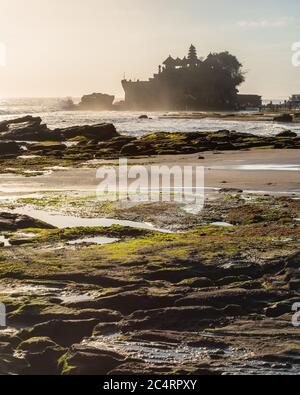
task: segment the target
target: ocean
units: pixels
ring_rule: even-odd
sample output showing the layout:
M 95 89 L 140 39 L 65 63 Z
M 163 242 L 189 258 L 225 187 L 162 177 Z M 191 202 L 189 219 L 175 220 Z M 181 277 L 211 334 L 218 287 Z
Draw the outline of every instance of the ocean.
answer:
M 112 122 L 120 133 L 137 136 L 153 132 L 187 132 L 216 131 L 222 129 L 235 130 L 241 132 L 248 132 L 259 135 L 273 135 L 285 130 L 292 130 L 296 132 L 300 135 L 300 125 L 283 124 L 268 122 L 263 122 L 229 121 L 217 119 L 176 119 L 164 118 L 165 112 L 146 112 L 150 119 L 142 120 L 138 119 L 143 112 L 115 111 L 67 111 L 68 99 L 56 98 L 21 98 L 11 99 L 0 99 L 0 121 L 7 120 L 26 115 L 40 116 L 45 123 L 51 128 L 59 128 L 79 125 L 92 124 L 103 122 Z M 74 98 L 74 102 L 78 101 Z

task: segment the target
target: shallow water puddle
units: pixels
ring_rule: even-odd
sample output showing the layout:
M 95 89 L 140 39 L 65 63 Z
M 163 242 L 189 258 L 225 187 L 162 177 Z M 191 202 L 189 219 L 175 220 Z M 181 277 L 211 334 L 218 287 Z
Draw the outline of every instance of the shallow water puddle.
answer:
M 31 159 L 42 158 L 41 156 L 37 155 L 23 155 L 16 158 L 18 159 L 22 159 L 26 160 L 27 159 Z
M 87 294 L 78 294 L 64 293 L 58 297 L 61 299 L 62 303 L 70 303 L 87 302 L 95 300 L 96 296 L 97 295 Z
M 58 171 L 70 170 L 71 169 L 70 167 L 58 166 L 53 166 L 52 167 L 48 167 L 44 168 L 47 170 Z
M 233 165 L 215 166 L 209 167 L 209 170 L 235 170 L 254 171 L 300 171 L 300 165 L 288 164 L 285 165 L 281 164 L 248 164 L 244 165 Z
M 0 297 L 26 297 L 30 296 L 34 297 L 54 297 L 59 299 L 63 303 L 69 303 L 86 302 L 94 300 L 98 295 L 95 291 L 88 293 L 84 291 L 68 289 L 63 285 L 62 286 L 56 285 L 48 285 L 30 284 L 14 282 L 10 282 L 8 283 L 0 283 Z
M 0 283 L 0 295 L 3 296 L 42 296 L 51 295 L 54 293 L 61 292 L 62 288 L 55 286 L 49 286 L 32 284 L 16 283 L 5 283 L 7 284 Z
M 14 235 L 15 238 L 26 238 L 30 239 L 36 236 L 36 233 L 28 232 L 16 232 Z
M 13 237 L 8 237 L 3 235 L 1 236 L 0 234 L 0 244 L 4 243 L 3 244 L 3 247 L 13 247 L 11 246 L 16 245 L 18 244 L 13 242 L 19 240 L 29 240 L 35 237 L 36 235 L 35 233 L 27 232 L 29 233 L 23 232 L 17 232 L 15 233 L 14 233 Z
M 231 227 L 235 226 L 231 224 L 226 222 L 214 222 L 210 224 L 211 226 L 224 227 Z
M 0 333 L 1 335 L 10 336 L 17 336 L 18 332 L 18 329 L 13 327 L 0 327 Z
M 62 143 L 68 147 L 75 147 L 80 143 L 77 141 L 73 141 L 75 142 L 69 141 L 64 142 Z
M 52 174 L 52 170 L 26 170 L 22 172 L 25 174 L 31 175 L 35 176 L 34 175 L 42 176 L 40 175 L 47 176 Z
M 282 363 L 276 363 L 276 368 L 271 366 L 272 364 L 265 362 L 257 360 L 248 360 L 243 362 L 236 362 L 230 366 L 225 366 L 221 368 L 216 368 L 216 370 L 222 372 L 223 375 L 248 375 L 252 376 L 257 375 L 275 375 L 279 376 L 284 375 L 299 375 L 300 370 L 299 366 Z
M 45 222 L 56 227 L 61 228 L 84 227 L 109 227 L 113 225 L 118 225 L 149 230 L 156 230 L 162 232 L 169 233 L 169 231 L 161 229 L 156 229 L 152 224 L 141 222 L 136 222 L 132 221 L 111 219 L 103 218 L 84 218 L 72 216 L 67 216 L 58 214 L 54 214 L 47 211 L 39 210 L 28 208 L 19 208 L 11 211 L 17 214 L 26 215 Z
M 71 241 L 70 241 L 66 244 L 71 245 L 92 244 L 101 245 L 111 244 L 115 243 L 119 241 L 120 240 L 116 238 L 100 237 L 92 237 L 90 238 L 79 239 Z
M 195 360 L 202 360 L 209 357 L 209 355 L 220 352 L 222 350 L 203 347 L 193 347 L 182 344 L 151 342 L 145 342 L 141 341 L 137 342 L 131 341 L 123 341 L 122 336 L 118 335 L 102 336 L 84 340 L 82 344 L 92 348 L 113 351 L 125 354 L 133 358 L 139 358 L 148 363 L 163 364 L 168 364 L 173 365 L 178 364 L 195 362 Z
M 11 245 L 9 241 L 6 237 L 7 236 L 0 235 L 0 246 L 3 242 L 5 248 L 6 247 L 10 247 Z

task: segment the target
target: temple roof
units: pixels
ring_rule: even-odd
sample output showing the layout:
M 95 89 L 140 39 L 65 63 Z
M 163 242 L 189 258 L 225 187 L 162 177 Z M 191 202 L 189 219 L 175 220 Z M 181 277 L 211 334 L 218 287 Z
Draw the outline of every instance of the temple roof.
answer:
M 188 59 L 185 57 L 182 59 L 182 62 L 183 66 L 187 66 L 189 63 Z
M 170 55 L 163 63 L 164 65 L 169 66 L 175 66 L 176 64 L 176 60 Z
M 186 67 L 190 65 L 198 65 L 201 63 L 201 59 L 198 59 L 197 54 L 196 48 L 192 45 L 190 46 L 188 57 L 185 56 L 182 60 L 178 56 L 175 60 L 170 54 L 169 56 L 163 63 L 167 68 Z

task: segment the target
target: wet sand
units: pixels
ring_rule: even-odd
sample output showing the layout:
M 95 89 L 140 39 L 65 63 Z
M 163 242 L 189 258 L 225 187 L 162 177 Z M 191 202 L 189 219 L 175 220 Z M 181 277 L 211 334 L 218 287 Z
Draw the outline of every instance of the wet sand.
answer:
M 165 114 L 161 119 L 183 119 L 187 120 L 192 119 L 214 119 L 226 121 L 239 122 L 243 121 L 248 122 L 277 122 L 273 119 L 279 116 L 285 112 L 257 112 L 252 113 L 230 112 L 194 112 L 192 113 L 175 113 Z M 299 124 L 299 118 L 297 115 L 292 122 L 286 122 L 288 123 L 280 122 L 284 125 L 288 125 L 292 123 Z M 292 111 L 289 112 L 292 113 Z
M 300 192 L 300 161 L 299 150 L 276 150 L 227 151 L 218 153 L 209 152 L 193 155 L 164 156 L 143 158 L 129 159 L 128 164 L 135 164 L 144 165 L 149 169 L 151 164 L 173 166 L 177 165 L 184 166 L 188 165 L 205 167 L 205 188 L 239 188 L 247 191 L 284 192 Z M 95 162 L 90 162 L 81 168 L 61 170 L 56 170 L 48 174 L 35 177 L 28 177 L 12 175 L 2 175 L 0 183 L 0 198 L 27 195 L 31 193 L 50 191 L 85 191 L 89 193 L 95 193 L 99 181 L 96 177 L 97 168 L 106 165 L 117 165 L 119 161 L 110 161 L 100 160 Z

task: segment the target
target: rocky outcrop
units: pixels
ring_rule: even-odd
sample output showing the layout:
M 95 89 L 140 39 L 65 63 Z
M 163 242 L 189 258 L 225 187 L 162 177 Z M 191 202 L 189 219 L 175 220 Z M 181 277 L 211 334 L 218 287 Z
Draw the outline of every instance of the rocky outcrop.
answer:
M 0 215 L 0 231 L 12 231 L 20 229 L 34 228 L 47 229 L 53 229 L 54 227 L 44 222 L 30 217 L 25 215 L 21 215 L 12 213 L 1 212 Z
M 101 349 L 100 350 L 94 347 L 74 345 L 68 353 L 61 358 L 59 364 L 60 369 L 63 375 L 105 375 L 122 364 L 131 361 L 121 354 L 113 351 Z
M 119 136 L 114 126 L 115 125 L 103 123 L 95 125 L 76 126 L 63 129 L 58 129 L 52 130 L 48 129 L 47 125 L 43 124 L 40 117 L 25 116 L 25 117 L 7 121 L 0 122 L 0 140 L 9 140 L 29 142 L 34 141 L 42 142 L 49 141 L 59 142 L 78 137 L 84 137 L 89 140 L 102 141 L 107 141 Z
M 83 338 L 92 334 L 94 328 L 100 321 L 96 319 L 88 319 L 86 320 L 54 320 L 35 325 L 31 330 L 25 330 L 19 335 L 25 340 L 29 339 L 33 337 L 49 337 L 53 341 L 61 346 L 65 346 L 68 347 L 75 343 L 80 342 Z
M 17 156 L 21 154 L 22 150 L 20 146 L 16 142 L 12 141 L 0 141 L 0 155 L 2 158 L 6 156 Z
M 63 141 L 78 137 L 84 137 L 89 140 L 93 140 L 98 142 L 110 140 L 114 138 L 119 136 L 119 134 L 116 130 L 115 126 L 112 124 L 102 123 L 100 124 L 92 125 L 78 126 L 61 129 L 54 130 L 54 133 L 61 136 L 61 140 Z
M 291 131 L 289 130 L 285 130 L 287 131 L 283 131 L 279 133 L 276 137 L 294 138 L 297 137 L 297 133 Z
M 300 296 L 300 254 L 299 250 L 300 222 L 293 220 L 300 217 L 300 202 L 293 196 L 263 196 L 244 192 L 243 197 L 239 195 L 216 194 L 213 199 L 209 199 L 201 215 L 203 224 L 190 225 L 187 231 L 169 233 L 145 232 L 115 228 L 87 230 L 83 228 L 39 232 L 30 245 L 2 248 L 0 267 L 0 300 L 6 304 L 8 327 L 13 329 L 13 335 L 0 334 L 0 373 L 26 374 L 190 374 L 299 374 L 299 318 L 294 315 Z M 111 236 L 124 239 L 116 244 L 98 247 L 67 246 L 66 242 L 88 234 Z M 236 226 L 226 228 L 210 225 L 214 221 L 228 221 Z M 84 205 L 89 205 L 90 200 L 84 200 Z
M 43 152 L 52 151 L 64 151 L 62 150 L 66 149 L 66 145 L 62 144 L 61 144 L 58 142 L 40 142 L 42 143 L 34 144 L 30 145 L 29 149 L 31 150 L 29 151 L 39 151 Z
M 11 140 L 28 142 L 37 141 L 43 144 L 28 145 L 29 152 L 69 159 L 80 160 L 127 157 L 161 155 L 194 154 L 206 151 L 244 150 L 254 148 L 265 147 L 269 149 L 275 148 L 280 149 L 293 148 L 300 149 L 300 136 L 290 131 L 285 131 L 275 136 L 257 136 L 252 134 L 223 130 L 215 132 L 173 133 L 154 133 L 137 138 L 119 134 L 113 124 L 107 123 L 102 123 L 91 125 L 75 126 L 51 130 L 44 125 L 39 117 L 26 117 L 0 123 L 0 140 Z M 18 155 L 21 151 L 20 147 L 14 142 L 3 142 L 0 146 L 0 154 L 9 155 Z M 73 140 L 78 144 L 67 147 L 62 143 L 69 140 Z
M 27 369 L 24 369 L 23 373 L 26 374 L 43 375 L 41 374 L 50 375 L 54 375 L 59 373 L 57 363 L 58 359 L 67 351 L 55 343 L 49 338 L 45 337 L 35 337 L 22 342 L 16 349 L 24 354 L 24 358 L 27 363 Z
M 26 117 L 16 119 L 8 121 L 4 121 L 0 123 L 0 140 L 30 141 L 36 141 L 55 140 L 59 137 L 54 136 L 50 130 L 48 129 L 47 125 L 43 124 L 41 118 L 39 117 L 26 116 Z
M 99 93 L 94 93 L 92 94 L 83 96 L 80 103 L 79 102 L 78 109 L 81 110 L 92 110 L 96 111 L 107 110 L 112 110 L 115 97 L 110 95 Z
M 293 122 L 293 118 L 294 119 L 292 115 L 288 114 L 284 114 L 274 117 L 274 122 L 278 122 L 287 123 Z

